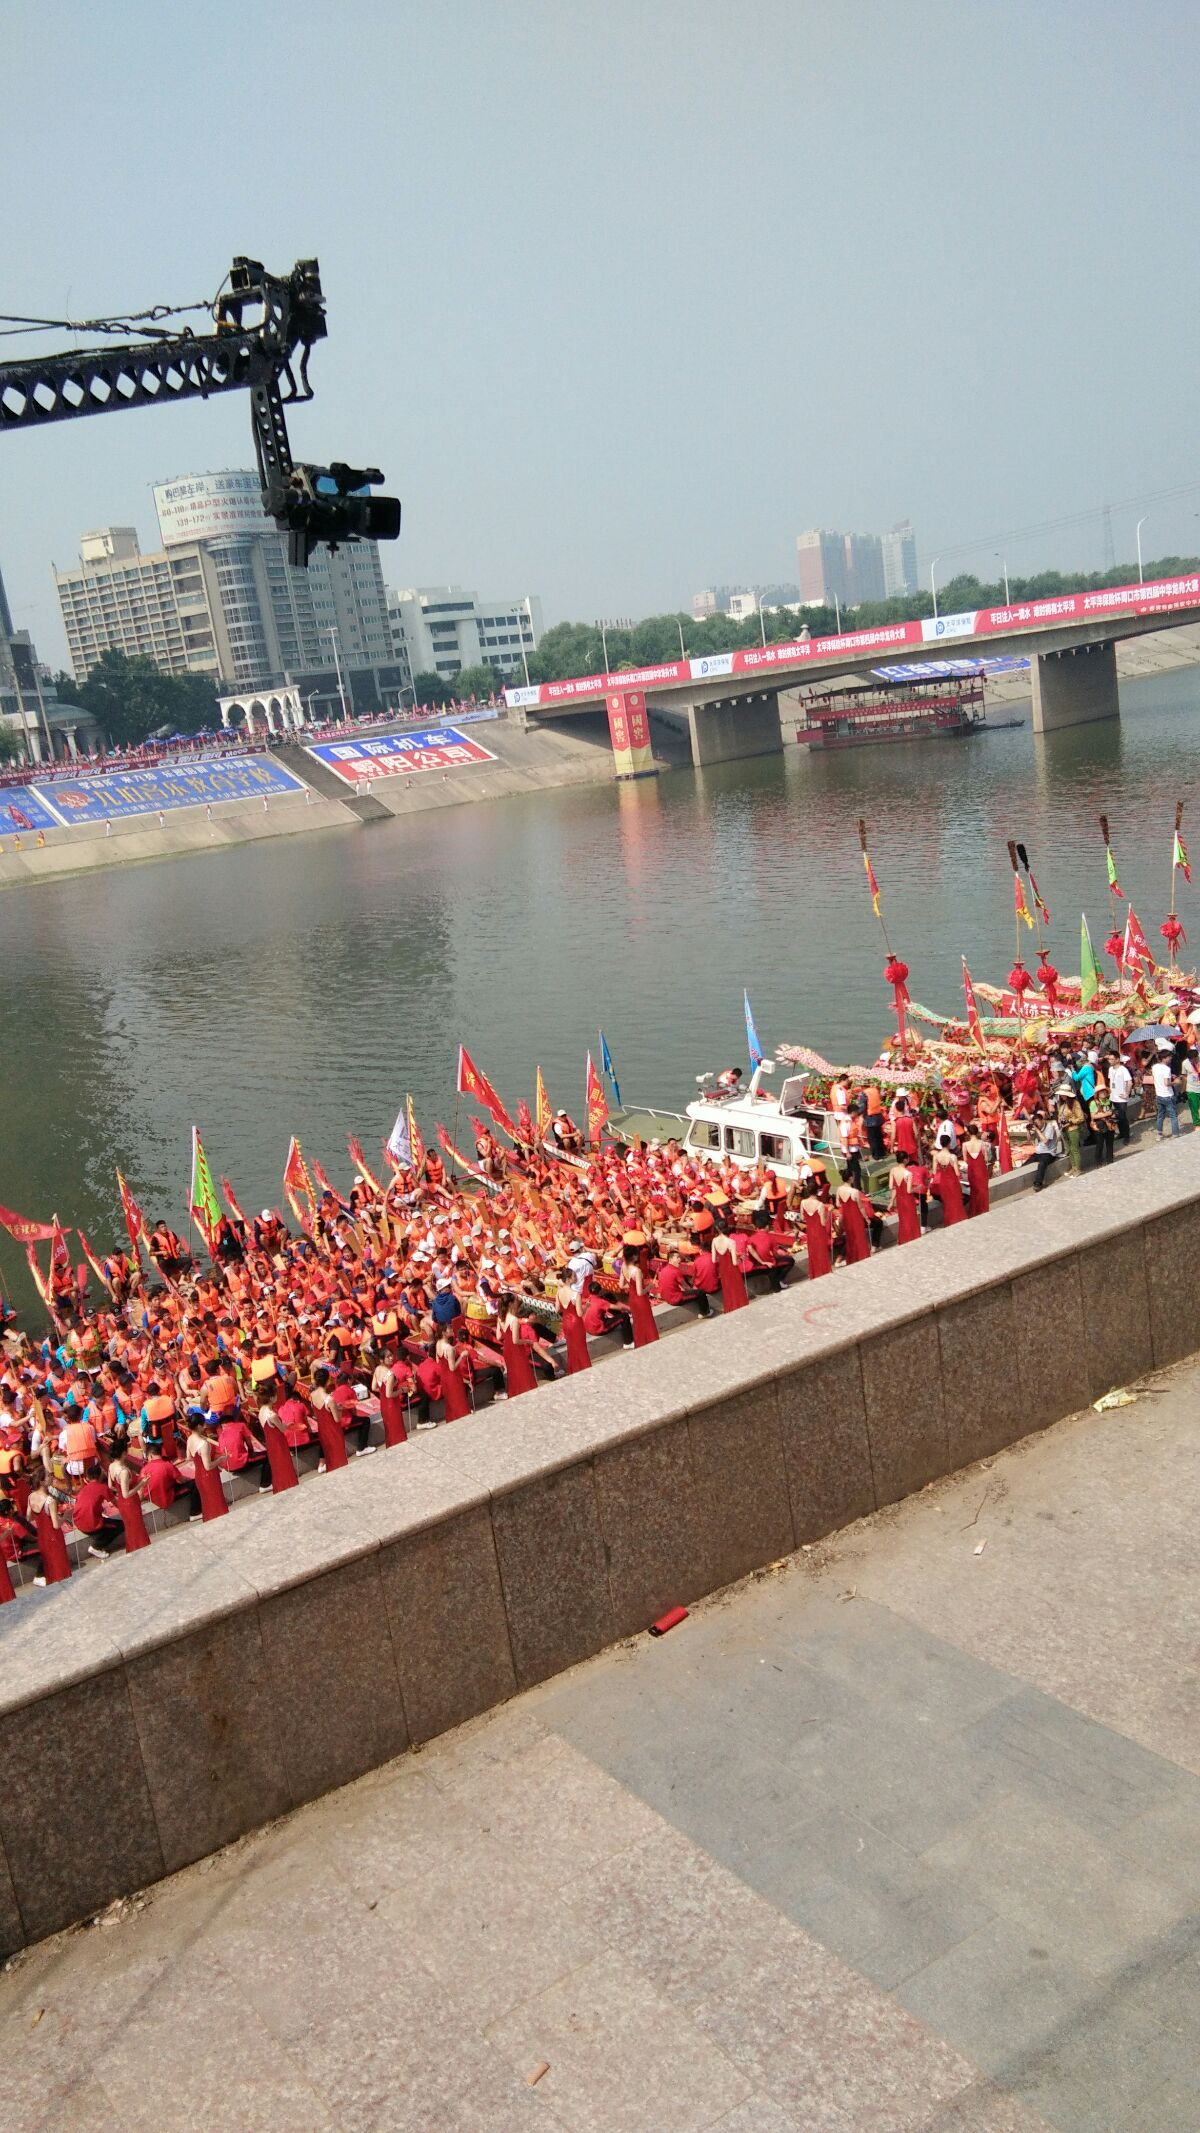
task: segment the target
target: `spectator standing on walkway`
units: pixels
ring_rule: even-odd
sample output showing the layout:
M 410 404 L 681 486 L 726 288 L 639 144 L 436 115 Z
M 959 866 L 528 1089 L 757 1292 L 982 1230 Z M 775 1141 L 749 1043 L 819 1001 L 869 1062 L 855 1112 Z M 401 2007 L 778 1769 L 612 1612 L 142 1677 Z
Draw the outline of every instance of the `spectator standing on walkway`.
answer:
M 1193 1127 L 1200 1126 L 1200 1068 L 1197 1064 L 1196 1052 L 1188 1050 L 1183 1063 L 1183 1075 L 1184 1089 L 1191 1116 Z
M 1096 1146 L 1095 1168 L 1113 1162 L 1116 1122 L 1102 1068 L 1096 1090 L 1089 1107 L 1091 1124 Z
M 1081 1137 L 1085 1122 L 1085 1111 L 1072 1080 L 1068 1078 L 1059 1086 L 1057 1112 L 1058 1121 L 1064 1139 L 1071 1173 L 1078 1176 L 1082 1170 Z
M 1156 1122 L 1157 1138 L 1160 1142 L 1164 1136 L 1164 1125 L 1169 1120 L 1173 1137 L 1179 1137 L 1178 1111 L 1170 1058 L 1169 1048 L 1162 1047 L 1151 1067 L 1151 1076 L 1156 1102 Z
M 1044 1188 L 1047 1172 L 1054 1161 L 1059 1159 L 1063 1152 L 1063 1136 L 1057 1121 L 1053 1116 L 1047 1115 L 1040 1120 L 1038 1134 L 1034 1150 L 1036 1173 L 1035 1191 L 1039 1192 Z
M 1133 1092 L 1133 1077 L 1126 1057 L 1123 1053 L 1112 1066 L 1109 1075 L 1109 1093 L 1115 1120 L 1117 1138 L 1124 1144 L 1130 1141 L 1129 1107 Z

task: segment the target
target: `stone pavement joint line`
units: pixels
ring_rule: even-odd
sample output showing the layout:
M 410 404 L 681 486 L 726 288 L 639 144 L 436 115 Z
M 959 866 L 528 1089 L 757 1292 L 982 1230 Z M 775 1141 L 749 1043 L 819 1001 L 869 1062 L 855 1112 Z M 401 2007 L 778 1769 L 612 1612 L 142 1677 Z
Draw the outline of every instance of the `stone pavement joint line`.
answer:
M 1005 2133 L 1195 2133 L 1200 2124 L 1200 1695 L 1193 1593 L 1197 1364 L 1152 1379 L 1133 1407 L 1071 1418 L 701 1605 L 670 1637 L 621 1645 L 117 1907 L 119 1918 L 36 1945 L 0 1978 L 5 2133 L 50 2133 L 60 2127 L 309 2133 Z

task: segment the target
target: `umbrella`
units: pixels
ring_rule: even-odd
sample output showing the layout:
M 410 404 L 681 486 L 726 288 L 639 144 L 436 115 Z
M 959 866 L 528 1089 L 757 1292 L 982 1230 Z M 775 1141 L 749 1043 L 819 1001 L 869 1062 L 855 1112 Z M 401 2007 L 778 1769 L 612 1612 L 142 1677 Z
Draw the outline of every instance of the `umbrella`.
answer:
M 1160 1025 L 1148 1025 L 1128 1033 L 1127 1043 L 1135 1043 L 1159 1040 L 1174 1043 L 1180 1041 L 1180 1033 L 1177 1027 L 1171 1027 Z

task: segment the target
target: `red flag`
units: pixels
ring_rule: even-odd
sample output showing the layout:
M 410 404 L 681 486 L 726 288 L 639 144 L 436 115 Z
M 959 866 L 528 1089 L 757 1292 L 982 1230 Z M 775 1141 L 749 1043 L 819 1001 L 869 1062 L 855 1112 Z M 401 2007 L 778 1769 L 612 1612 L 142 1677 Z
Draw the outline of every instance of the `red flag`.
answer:
M 51 1307 L 50 1292 L 35 1255 L 32 1243 L 26 1245 L 26 1255 L 30 1273 L 39 1296 L 44 1306 L 49 1310 Z
M 417 1124 L 412 1097 L 410 1093 L 406 1098 L 406 1106 L 410 1145 L 414 1169 L 419 1170 L 423 1167 L 425 1158 L 425 1146 Z
M 999 1116 L 998 1137 L 998 1169 L 1000 1174 L 1009 1174 L 1014 1166 L 1008 1130 L 1006 1109 L 1001 1105 Z
M 518 1103 L 517 1117 L 518 1135 L 521 1142 L 527 1145 L 532 1145 L 537 1137 L 533 1118 L 527 1101 L 523 1098 Z
M 11 1210 L 0 1207 L 0 1225 L 20 1242 L 27 1244 L 53 1239 L 55 1226 L 25 1218 Z
M 445 1127 L 439 1124 L 436 1128 L 436 1137 L 444 1152 L 465 1172 L 476 1178 L 482 1179 L 483 1174 L 476 1164 L 472 1163 L 457 1149 Z
M 985 1049 L 984 1039 L 981 1027 L 976 997 L 967 966 L 963 957 L 962 962 L 964 991 L 967 1010 L 967 1025 L 969 1033 L 974 1041 L 981 1049 Z
M 1050 921 L 1050 913 L 1040 893 L 1031 869 L 1027 869 L 1029 882 L 1037 909 L 1044 925 L 1049 929 Z
M 306 1219 L 299 1206 L 298 1199 L 301 1194 L 308 1199 L 310 1210 L 315 1206 L 316 1197 L 298 1139 L 291 1137 L 283 1175 L 283 1188 L 295 1218 L 303 1226 Z
M 603 1082 L 596 1070 L 590 1052 L 587 1057 L 586 1080 L 586 1108 L 587 1136 L 590 1141 L 598 1142 L 608 1117 L 608 1102 Z
M 1139 967 L 1151 972 L 1154 967 L 1154 959 L 1134 910 L 1131 905 L 1128 912 L 1123 949 L 1123 962 L 1126 967 L 1135 969 Z
M 116 1174 L 125 1222 L 130 1241 L 131 1252 L 136 1263 L 139 1257 L 140 1240 L 147 1233 L 144 1214 L 130 1191 L 119 1168 Z
M 71 1272 L 71 1260 L 64 1233 L 56 1215 L 53 1221 L 50 1259 L 51 1277 L 65 1275 L 69 1277 Z
M 384 1189 L 380 1180 L 367 1165 L 360 1141 L 352 1134 L 348 1140 L 348 1149 L 352 1163 L 361 1176 L 373 1189 L 377 1194 L 382 1193 Z
M 470 1095 L 484 1105 L 494 1119 L 514 1141 L 519 1137 L 515 1123 L 510 1117 L 498 1095 L 484 1074 L 475 1066 L 464 1046 L 460 1045 L 457 1078 L 458 1093 Z
M 219 1181 L 221 1191 L 228 1207 L 236 1220 L 248 1228 L 247 1220 L 237 1200 L 230 1181 L 223 1176 Z
M 322 1166 L 317 1160 L 313 1159 L 311 1169 L 317 1185 L 322 1193 L 330 1195 L 343 1206 L 347 1205 L 344 1198 L 332 1185 Z
M 101 1264 L 97 1260 L 92 1251 L 85 1234 L 79 1229 L 78 1234 L 84 1255 L 93 1272 L 103 1288 L 108 1289 L 109 1285 L 104 1275 Z

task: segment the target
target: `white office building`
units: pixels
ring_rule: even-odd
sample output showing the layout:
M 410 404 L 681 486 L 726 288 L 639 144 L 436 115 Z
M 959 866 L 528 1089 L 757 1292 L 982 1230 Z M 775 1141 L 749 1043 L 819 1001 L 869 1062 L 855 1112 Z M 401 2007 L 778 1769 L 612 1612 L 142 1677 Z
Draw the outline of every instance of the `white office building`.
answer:
M 486 662 L 501 676 L 523 668 L 523 658 L 534 650 L 544 631 L 540 597 L 486 599 L 460 586 L 426 588 L 388 589 L 387 598 L 393 657 L 406 659 L 410 674 L 437 673 L 444 681 L 452 681 L 463 669 Z

